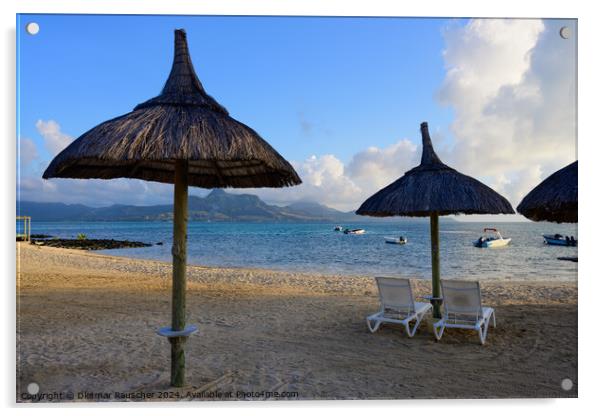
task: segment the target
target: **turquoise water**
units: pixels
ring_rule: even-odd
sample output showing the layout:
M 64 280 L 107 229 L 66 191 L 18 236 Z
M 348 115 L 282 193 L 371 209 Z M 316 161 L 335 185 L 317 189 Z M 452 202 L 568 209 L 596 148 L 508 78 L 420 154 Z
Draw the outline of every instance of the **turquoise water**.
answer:
M 430 279 L 430 234 L 428 221 L 391 223 L 354 223 L 350 228 L 366 228 L 366 235 L 347 235 L 333 230 L 335 224 L 291 224 L 219 223 L 191 222 L 188 228 L 188 263 L 197 265 L 264 268 L 347 275 L 395 275 Z M 511 280 L 558 280 L 569 281 L 577 279 L 577 263 L 556 260 L 560 256 L 577 256 L 577 247 L 550 247 L 543 243 L 542 233 L 559 233 L 577 236 L 577 224 L 523 223 L 464 223 L 453 221 L 440 222 L 441 274 L 446 278 L 506 279 Z M 161 246 L 100 251 L 111 255 L 170 261 L 172 224 L 168 222 L 32 222 L 32 233 L 42 233 L 64 238 L 75 238 L 79 232 L 90 238 L 107 238 L 135 240 L 151 243 L 164 242 Z M 472 246 L 472 241 L 478 238 L 485 226 L 493 226 L 501 230 L 503 236 L 513 238 L 509 246 L 496 249 L 480 249 Z M 383 237 L 401 235 L 408 239 L 408 245 L 385 244 Z

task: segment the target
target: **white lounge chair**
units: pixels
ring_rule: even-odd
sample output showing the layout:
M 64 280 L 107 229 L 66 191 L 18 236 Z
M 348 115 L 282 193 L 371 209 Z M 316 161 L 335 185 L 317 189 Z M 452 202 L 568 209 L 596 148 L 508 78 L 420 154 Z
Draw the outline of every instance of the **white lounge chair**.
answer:
M 378 287 L 380 300 L 380 311 L 367 317 L 366 319 L 369 330 L 373 333 L 377 331 L 383 322 L 398 324 L 403 325 L 409 337 L 413 337 L 422 320 L 425 315 L 432 307 L 431 303 L 416 302 L 414 299 L 411 286 L 409 279 L 394 278 L 386 277 L 376 277 L 375 279 Z M 415 320 L 413 328 L 410 327 L 410 323 Z
M 482 306 L 479 282 L 473 281 L 463 281 L 441 280 L 441 286 L 443 298 L 444 311 L 443 318 L 434 324 L 434 332 L 437 340 L 441 339 L 445 328 L 459 328 L 476 330 L 478 332 L 481 344 L 485 344 L 490 320 L 491 319 L 494 328 L 496 324 L 494 308 Z

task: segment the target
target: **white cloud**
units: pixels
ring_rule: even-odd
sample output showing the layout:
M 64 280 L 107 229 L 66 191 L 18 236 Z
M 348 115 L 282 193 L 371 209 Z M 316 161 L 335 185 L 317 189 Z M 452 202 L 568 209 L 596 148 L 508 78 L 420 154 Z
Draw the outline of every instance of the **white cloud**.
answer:
M 440 102 L 453 108 L 455 116 L 451 129 L 454 136 L 454 143 L 450 150 L 448 163 L 464 173 L 475 176 L 492 186 L 516 205 L 528 191 L 548 175 L 576 159 L 575 91 L 575 40 L 563 40 L 558 34 L 560 26 L 574 24 L 568 21 L 516 19 L 485 19 L 471 21 L 465 26 L 453 26 L 444 33 L 446 48 L 444 52 L 447 74 L 438 96 Z
M 418 164 L 419 161 L 416 144 L 407 139 L 403 139 L 392 145 L 383 149 L 375 147 L 371 147 L 354 155 L 347 168 L 349 176 L 366 192 L 375 192 L 397 179 L 406 171 Z
M 540 165 L 534 165 L 523 169 L 517 170 L 513 170 L 510 175 L 504 174 L 498 174 L 490 185 L 491 186 L 511 201 L 520 201 L 534 186 L 542 181 L 542 173 Z
M 296 201 L 313 201 L 346 211 L 357 209 L 363 201 L 384 186 L 395 180 L 416 164 L 417 156 L 417 146 L 407 139 L 403 139 L 386 148 L 371 147 L 355 154 L 349 164 L 345 164 L 333 155 L 313 156 L 301 163 L 292 162 L 293 166 L 303 181 L 301 185 L 295 187 L 280 189 L 263 188 L 248 190 L 231 190 L 237 193 L 253 193 L 270 202 L 280 204 L 284 204 Z
M 74 138 L 62 132 L 59 124 L 53 120 L 44 121 L 39 119 L 36 123 L 36 127 L 38 131 L 42 136 L 46 147 L 53 158 L 55 156 L 73 141 Z
M 38 176 L 26 176 L 21 178 L 18 187 L 19 199 L 27 201 L 73 203 L 79 203 L 91 206 L 105 206 L 114 204 L 147 205 L 172 203 L 173 195 L 173 185 L 122 178 L 110 180 L 90 179 L 59 179 L 45 180 Z
M 347 207 L 355 199 L 355 195 L 361 190 L 346 173 L 345 165 L 333 155 L 325 155 L 318 157 L 314 155 L 309 158 L 301 164 L 295 163 L 295 168 L 303 180 L 303 184 L 295 188 L 291 189 L 299 200 L 306 200 L 317 201 L 335 207 Z
M 33 140 L 26 138 L 19 138 L 19 145 L 18 149 L 19 153 L 18 157 L 18 161 L 22 168 L 30 164 L 30 163 L 38 158 L 37 148 Z

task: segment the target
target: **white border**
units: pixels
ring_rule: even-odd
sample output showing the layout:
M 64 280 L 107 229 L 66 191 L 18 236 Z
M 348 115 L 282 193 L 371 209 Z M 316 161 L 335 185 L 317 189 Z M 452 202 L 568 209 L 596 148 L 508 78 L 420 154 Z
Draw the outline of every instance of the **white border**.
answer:
M 96 13 L 119 14 L 215 14 L 238 15 L 322 15 L 345 16 L 386 16 L 483 17 L 576 17 L 581 8 L 574 4 L 553 0 L 540 4 L 530 4 L 524 1 L 510 0 L 495 3 L 469 0 L 405 2 L 396 1 L 312 0 L 235 0 L 205 1 L 194 4 L 185 0 L 146 0 L 142 3 L 134 0 L 107 0 L 103 1 L 63 0 L 48 2 L 33 0 L 20 0 L 18 7 L 20 13 Z
M 377 15 L 459 17 L 562 17 L 579 19 L 579 141 L 580 181 L 579 316 L 580 331 L 579 348 L 579 400 L 511 400 L 451 401 L 447 400 L 380 402 L 376 401 L 276 403 L 241 403 L 193 404 L 198 409 L 180 405 L 177 412 L 239 411 L 244 409 L 257 414 L 273 413 L 304 414 L 310 411 L 333 411 L 335 406 L 355 414 L 366 414 L 372 406 L 386 407 L 388 411 L 441 412 L 447 415 L 464 414 L 469 410 L 495 415 L 523 410 L 565 415 L 569 413 L 584 412 L 597 405 L 596 400 L 600 369 L 598 349 L 602 346 L 593 334 L 597 332 L 592 325 L 599 312 L 602 275 L 595 261 L 599 245 L 601 196 L 599 180 L 602 134 L 600 123 L 600 79 L 602 73 L 599 42 L 602 38 L 600 16 L 588 2 L 562 1 L 530 2 L 523 0 L 507 0 L 496 2 L 462 0 L 405 2 L 399 1 L 307 0 L 303 1 L 271 0 L 232 0 L 193 2 L 189 0 L 113 0 L 95 1 L 89 0 L 19 1 L 5 0 L 0 3 L 3 39 L 1 90 L 4 96 L 0 103 L 1 110 L 3 173 L 2 184 L 5 197 L 2 205 L 4 222 L 1 251 L 5 268 L 2 293 L 4 302 L 2 356 L 4 362 L 0 385 L 3 406 L 12 407 L 9 412 L 30 412 L 36 407 L 24 406 L 14 409 L 15 385 L 14 373 L 15 263 L 13 233 L 15 182 L 15 13 L 182 14 L 267 15 L 339 15 L 354 16 Z M 81 406 L 47 406 L 36 409 L 53 414 L 81 413 Z M 132 412 L 116 404 L 94 406 L 92 414 L 105 414 L 110 406 L 112 412 Z M 172 405 L 159 403 L 155 408 L 138 409 L 146 414 L 165 414 Z

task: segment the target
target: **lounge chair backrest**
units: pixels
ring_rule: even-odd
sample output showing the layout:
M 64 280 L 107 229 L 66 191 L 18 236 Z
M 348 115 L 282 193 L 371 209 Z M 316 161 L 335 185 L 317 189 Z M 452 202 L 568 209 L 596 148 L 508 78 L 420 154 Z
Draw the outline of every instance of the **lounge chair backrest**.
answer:
M 460 315 L 467 318 L 472 317 L 477 320 L 483 316 L 481 298 L 480 286 L 478 281 L 467 281 L 441 280 L 441 286 L 445 311 L 446 314 Z
M 378 287 L 381 305 L 381 310 L 392 309 L 400 311 L 407 311 L 407 313 L 411 313 L 415 312 L 414 299 L 411 286 L 409 279 L 385 277 L 375 277 Z

